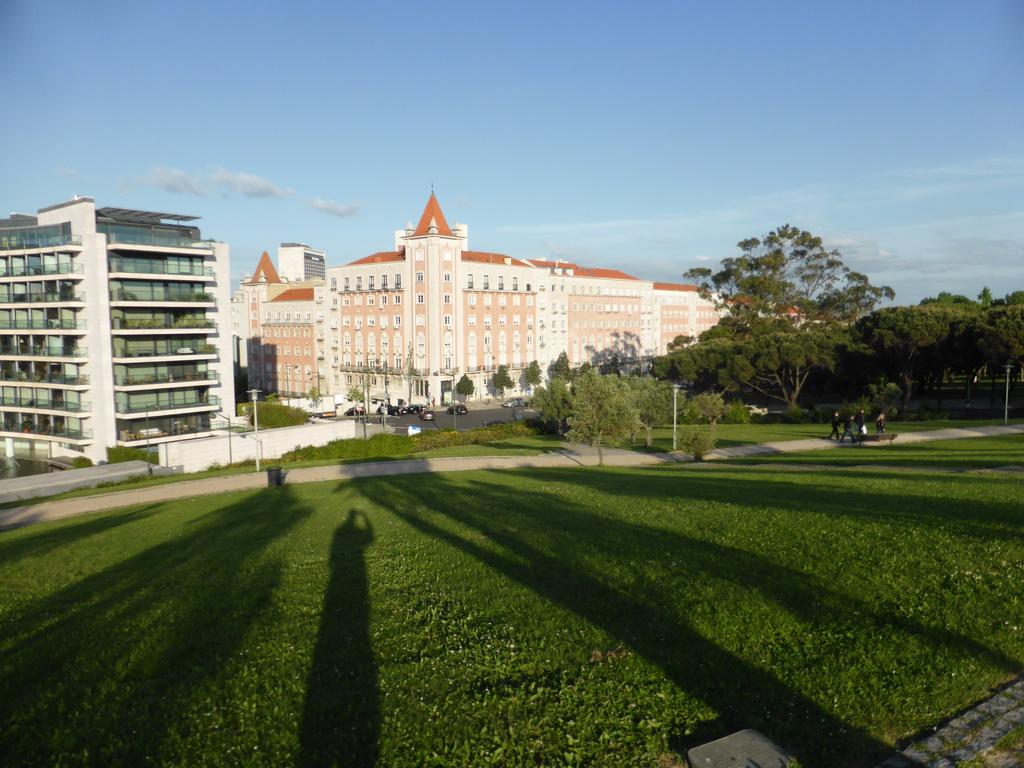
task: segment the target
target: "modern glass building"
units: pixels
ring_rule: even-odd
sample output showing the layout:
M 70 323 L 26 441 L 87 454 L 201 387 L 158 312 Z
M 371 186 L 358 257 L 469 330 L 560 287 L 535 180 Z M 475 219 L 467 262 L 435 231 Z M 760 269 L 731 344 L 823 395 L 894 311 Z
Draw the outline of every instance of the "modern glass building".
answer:
M 213 415 L 234 408 L 230 323 L 229 246 L 202 239 L 194 217 L 116 208 L 96 208 L 92 198 L 82 197 L 38 210 L 36 215 L 14 214 L 0 225 L 0 455 L 51 459 L 85 455 L 97 463 L 106 460 L 108 446 L 126 445 L 157 450 L 161 442 L 199 438 L 209 431 Z

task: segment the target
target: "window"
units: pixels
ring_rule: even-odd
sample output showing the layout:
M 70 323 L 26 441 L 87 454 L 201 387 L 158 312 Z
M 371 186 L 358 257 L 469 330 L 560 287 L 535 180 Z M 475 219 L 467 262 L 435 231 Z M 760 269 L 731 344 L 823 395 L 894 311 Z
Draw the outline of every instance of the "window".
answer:
M 452 326 L 452 315 L 445 315 L 443 319 L 444 326 L 450 329 Z
M 416 299 L 416 303 L 420 305 L 425 304 L 425 295 L 423 294 L 417 294 Z
M 401 317 L 396 315 L 395 317 L 394 315 L 394 327 L 398 328 L 399 327 L 401 326 Z
M 467 274 L 467 289 L 472 290 L 474 287 L 474 278 L 473 274 Z
M 399 305 L 402 303 L 401 298 L 403 298 L 399 295 L 397 295 L 393 297 L 393 302 L 395 305 Z
M 468 297 L 468 304 L 471 308 L 476 306 L 476 294 L 469 294 Z
M 375 277 L 371 275 L 372 276 L 368 276 L 368 289 L 370 290 L 374 290 L 375 286 Z
M 451 298 L 451 294 L 444 294 L 443 297 L 443 304 L 450 304 L 452 303 Z
M 387 305 L 388 301 L 388 297 L 386 295 L 382 295 L 380 298 L 380 302 L 381 306 Z
M 401 279 L 401 274 L 394 274 L 394 285 L 395 289 L 400 289 L 402 284 Z
M 381 278 L 381 286 L 382 290 L 387 290 L 388 286 L 388 278 L 386 274 L 384 274 Z
M 467 324 L 470 326 L 475 326 L 476 324 L 476 316 L 477 315 L 473 314 L 468 316 Z
M 450 272 L 447 272 L 443 273 L 443 282 L 446 283 L 451 283 L 452 281 L 452 276 Z
M 512 281 L 512 290 L 514 291 L 518 291 L 518 278 L 513 276 Z
M 499 274 L 498 279 L 498 290 L 504 290 L 504 276 Z
M 417 272 L 415 276 L 415 279 L 417 283 L 423 283 L 424 281 L 424 273 L 422 272 Z
M 344 288 L 345 292 L 350 290 L 350 278 L 345 276 L 344 281 Z
M 488 291 L 489 287 L 489 276 L 484 274 L 483 279 L 483 289 Z
M 356 289 L 357 291 L 362 290 L 362 277 L 356 277 L 356 281 L 355 283 Z
M 337 290 L 337 278 L 331 278 L 330 287 L 330 289 L 332 292 Z
M 367 297 L 366 304 L 369 306 L 373 306 L 375 303 L 375 297 L 371 295 Z

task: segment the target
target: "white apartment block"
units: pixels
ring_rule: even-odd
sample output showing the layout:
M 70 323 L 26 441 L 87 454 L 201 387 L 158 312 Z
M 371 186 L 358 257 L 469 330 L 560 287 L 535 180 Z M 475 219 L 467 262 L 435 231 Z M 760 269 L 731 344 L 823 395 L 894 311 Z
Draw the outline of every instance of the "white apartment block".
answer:
M 211 419 L 218 411 L 235 407 L 231 339 L 225 310 L 230 304 L 228 245 L 202 240 L 198 229 L 190 224 L 196 217 L 114 208 L 96 208 L 92 198 L 81 197 L 39 210 L 36 215 L 15 214 L 0 221 L 0 429 L 5 455 L 47 459 L 83 454 L 96 462 L 107 461 L 106 448 L 119 444 L 155 450 L 159 443 L 197 438 L 209 432 Z
M 313 360 L 284 363 L 301 366 L 301 376 L 319 375 L 324 392 L 346 393 L 350 387 L 369 384 L 372 396 L 380 396 L 389 384 L 391 392 L 410 391 L 415 402 L 431 398 L 448 403 L 453 385 L 463 374 L 473 379 L 476 394 L 487 394 L 496 368 L 506 365 L 514 381 L 520 381 L 527 366 L 536 359 L 545 373 L 564 350 L 572 365 L 609 363 L 615 357 L 623 366 L 642 365 L 665 351 L 668 343 L 681 334 L 695 336 L 718 321 L 715 305 L 699 296 L 694 286 L 646 282 L 618 270 L 585 267 L 563 261 L 523 260 L 497 253 L 469 250 L 467 225 L 450 226 L 432 194 L 418 223 L 396 232 L 394 250 L 376 253 L 341 267 L 327 267 L 325 284 L 302 283 L 313 291 Z M 283 392 L 284 337 L 274 336 L 283 298 L 300 284 L 276 273 L 265 253 L 255 276 L 242 285 L 248 309 L 250 385 Z

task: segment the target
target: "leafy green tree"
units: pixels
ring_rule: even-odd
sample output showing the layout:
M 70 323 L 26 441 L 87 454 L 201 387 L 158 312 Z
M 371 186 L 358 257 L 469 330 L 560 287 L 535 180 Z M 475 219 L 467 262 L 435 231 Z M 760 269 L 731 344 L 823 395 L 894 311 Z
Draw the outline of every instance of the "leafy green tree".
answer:
M 351 386 L 347 394 L 347 400 L 360 403 L 364 400 L 362 388 L 357 386 Z
M 412 403 L 413 387 L 417 373 L 413 357 L 413 345 L 409 342 L 406 360 L 406 365 L 403 376 L 407 384 L 408 392 L 408 403 Z
M 306 397 L 315 413 L 319 413 L 321 409 L 323 394 L 319 387 L 315 386 L 311 388 Z
M 927 297 L 920 302 L 921 306 L 939 305 L 942 306 L 954 306 L 971 310 L 977 310 L 982 307 L 978 302 L 962 295 L 945 292 L 941 292 L 935 297 Z
M 914 375 L 928 362 L 929 356 L 952 338 L 955 323 L 964 318 L 964 311 L 951 306 L 931 305 L 927 306 L 893 307 L 878 310 L 863 318 L 858 324 L 858 332 L 868 347 L 874 351 L 877 360 L 885 372 L 900 379 L 903 389 L 902 410 L 908 409 Z
M 1005 296 L 1004 300 L 1004 304 L 1010 306 L 1024 305 L 1024 291 L 1015 291 Z
M 588 444 L 598 450 L 599 465 L 603 465 L 603 446 L 627 439 L 637 420 L 637 414 L 631 398 L 625 395 L 621 381 L 618 377 L 600 376 L 593 371 L 589 371 L 575 378 L 572 412 L 569 421 L 570 429 L 567 437 L 574 442 Z
M 555 361 L 551 364 L 549 373 L 552 379 L 557 378 L 567 382 L 572 380 L 572 370 L 568 359 L 567 352 L 563 350 L 559 355 Z
M 832 322 L 851 323 L 885 299 L 892 299 L 895 295 L 890 287 L 871 285 L 867 277 L 846 267 L 838 250 L 825 251 L 821 238 L 787 224 L 765 235 L 763 239 L 751 238 L 738 243 L 742 256 L 724 259 L 718 272 L 703 268 L 691 270 L 685 275 L 696 282 L 705 295 L 718 295 L 719 306 L 728 312 L 721 322 L 735 334 L 748 337 L 763 330 L 766 324 L 783 321 L 793 324 Z
M 537 360 L 533 360 L 525 370 L 523 375 L 526 385 L 527 391 L 532 391 L 535 387 L 539 386 L 542 380 L 542 370 Z
M 499 399 L 504 399 L 504 395 L 505 391 L 514 387 L 514 383 L 509 374 L 507 366 L 503 364 L 498 367 L 492 378 L 492 385 L 494 389 L 498 394 Z
M 557 424 L 559 434 L 564 434 L 566 422 L 572 413 L 573 395 L 566 380 L 555 378 L 550 381 L 547 387 L 538 387 L 531 399 L 531 406 L 540 413 L 541 417 Z
M 978 302 L 982 308 L 987 309 L 992 305 L 993 301 L 991 290 L 987 286 L 982 289 L 977 298 Z
M 725 402 L 721 394 L 717 393 L 704 393 L 693 396 L 690 400 L 690 407 L 703 419 L 707 421 L 713 433 L 716 429 L 718 420 L 724 416 L 727 410 Z
M 671 387 L 665 383 L 652 378 L 634 377 L 624 379 L 626 390 L 631 396 L 636 414 L 638 425 L 645 429 L 646 433 L 645 445 L 649 448 L 652 444 L 652 431 L 654 427 L 671 421 L 673 396 Z
M 473 395 L 475 390 L 475 386 L 472 380 L 468 376 L 467 374 L 463 374 L 457 383 L 456 388 L 456 393 L 466 398 Z
M 578 368 L 574 374 L 574 378 L 580 376 L 587 374 L 593 370 L 593 365 L 588 361 L 584 361 Z

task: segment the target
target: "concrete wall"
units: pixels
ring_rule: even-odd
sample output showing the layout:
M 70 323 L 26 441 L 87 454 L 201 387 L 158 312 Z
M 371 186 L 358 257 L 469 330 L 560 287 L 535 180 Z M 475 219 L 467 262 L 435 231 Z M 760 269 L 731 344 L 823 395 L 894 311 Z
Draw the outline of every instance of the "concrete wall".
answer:
M 219 432 L 208 437 L 182 441 L 164 443 L 159 446 L 159 462 L 162 466 L 178 468 L 185 473 L 205 470 L 215 463 L 225 465 L 256 458 L 256 433 L 248 432 L 243 434 Z M 362 426 L 354 420 L 339 420 L 268 430 L 261 430 L 258 434 L 261 462 L 272 463 L 288 451 L 300 446 L 319 445 L 335 440 L 362 436 Z M 380 425 L 371 424 L 368 428 L 369 435 L 380 431 Z

